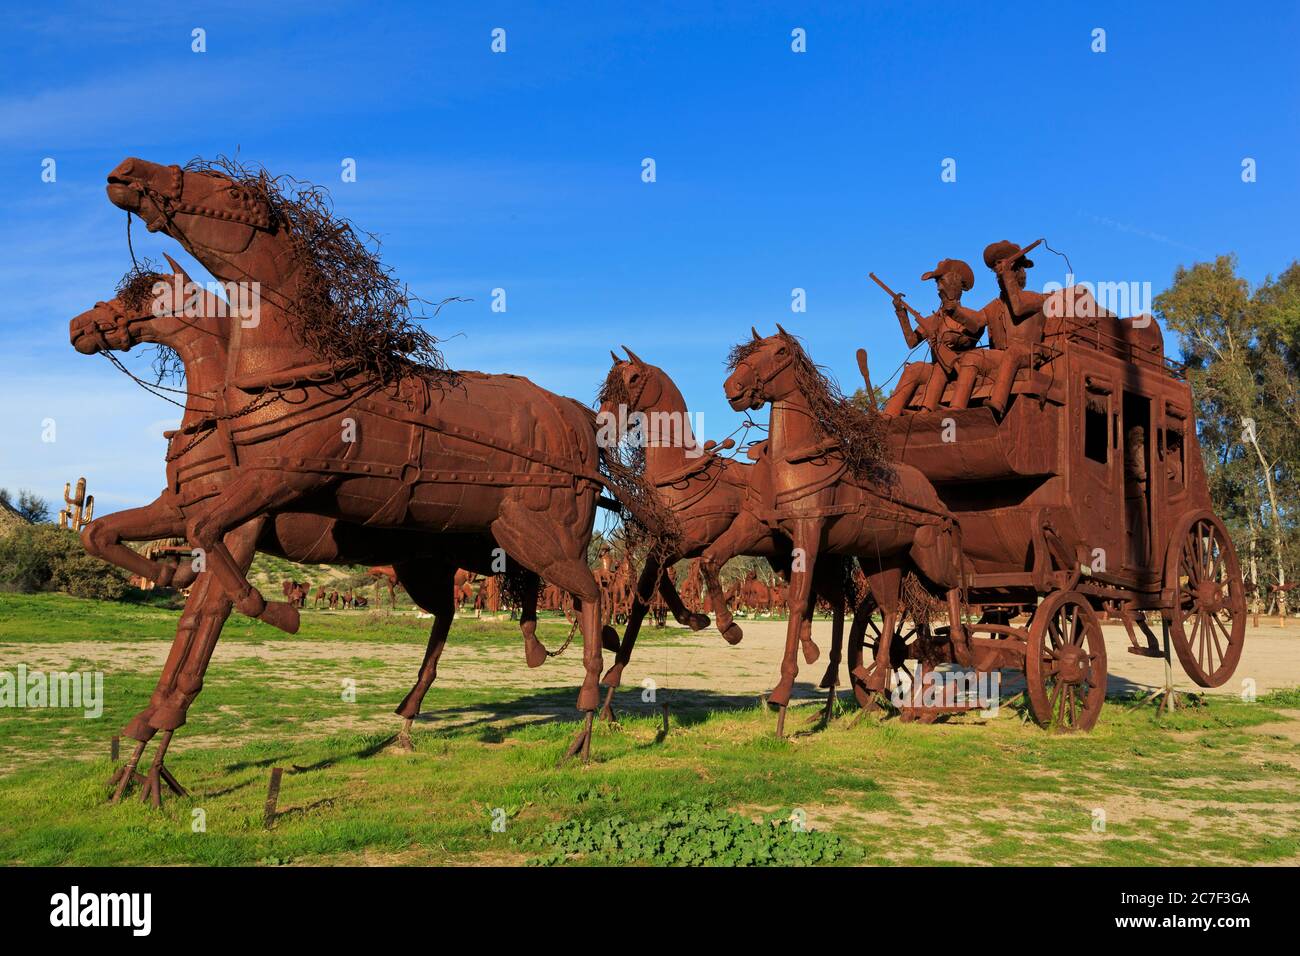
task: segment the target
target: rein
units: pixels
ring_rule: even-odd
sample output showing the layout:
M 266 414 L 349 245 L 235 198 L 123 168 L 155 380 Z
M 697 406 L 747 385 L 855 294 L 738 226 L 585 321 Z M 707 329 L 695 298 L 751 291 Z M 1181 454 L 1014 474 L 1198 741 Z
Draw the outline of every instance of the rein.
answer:
M 172 388 L 159 384 L 149 383 L 141 379 L 124 366 L 120 360 L 108 350 L 104 350 L 100 354 L 104 355 L 116 368 L 137 384 L 150 393 L 183 409 L 187 407 L 184 403 L 177 401 L 161 392 L 168 391 L 177 394 L 182 394 L 188 397 L 200 397 L 181 389 Z

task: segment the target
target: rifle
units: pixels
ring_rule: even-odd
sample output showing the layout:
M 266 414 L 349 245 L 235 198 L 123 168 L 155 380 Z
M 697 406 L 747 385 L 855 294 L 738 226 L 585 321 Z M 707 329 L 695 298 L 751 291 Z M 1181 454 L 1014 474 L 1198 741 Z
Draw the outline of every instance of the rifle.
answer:
M 869 277 L 877 283 L 891 298 L 901 301 L 905 308 L 918 320 L 924 318 L 921 314 L 909 304 L 902 300 L 901 294 L 896 294 L 881 280 L 873 273 L 869 273 Z

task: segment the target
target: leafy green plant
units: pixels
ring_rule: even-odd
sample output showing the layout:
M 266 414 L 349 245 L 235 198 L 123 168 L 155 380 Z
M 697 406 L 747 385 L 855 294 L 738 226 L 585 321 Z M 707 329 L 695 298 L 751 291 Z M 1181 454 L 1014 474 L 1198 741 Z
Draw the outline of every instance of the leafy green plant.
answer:
M 797 866 L 832 863 L 843 860 L 854 850 L 836 835 L 798 828 L 791 820 L 772 815 L 759 822 L 707 803 L 679 804 L 648 820 L 632 821 L 619 816 L 573 819 L 550 825 L 538 840 L 549 851 L 529 861 L 536 865 L 552 865 L 564 862 L 573 855 L 598 857 L 599 863 L 698 866 Z

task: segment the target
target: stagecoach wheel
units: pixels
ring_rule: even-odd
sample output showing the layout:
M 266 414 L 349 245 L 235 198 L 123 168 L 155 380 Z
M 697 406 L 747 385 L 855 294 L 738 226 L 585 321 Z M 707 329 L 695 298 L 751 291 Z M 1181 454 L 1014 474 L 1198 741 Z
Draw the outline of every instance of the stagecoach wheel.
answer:
M 890 695 L 903 673 L 907 673 L 909 681 L 915 678 L 915 673 L 907 664 L 923 628 L 929 626 L 918 624 L 905 610 L 899 609 L 894 637 L 890 645 L 890 659 L 891 673 L 886 695 Z M 874 600 L 868 596 L 870 603 L 860 659 L 867 666 L 873 661 L 883 635 L 881 625 L 876 622 L 873 616 L 879 609 Z M 852 671 L 854 664 L 851 649 L 850 654 L 850 682 L 856 699 L 863 710 L 872 711 L 880 709 L 877 693 L 867 688 L 860 679 L 853 676 Z
M 1107 676 L 1107 659 L 1101 625 L 1087 599 L 1079 592 L 1059 591 L 1051 594 L 1038 608 L 1031 621 L 1026 649 L 1025 672 L 1030 708 L 1036 721 L 1048 729 L 1064 732 L 1091 730 L 1099 716 L 1105 696 Z
M 1245 589 L 1234 545 L 1219 520 L 1210 511 L 1201 511 L 1184 518 L 1172 540 L 1166 566 L 1166 587 L 1173 590 L 1173 605 L 1164 611 L 1172 643 L 1188 676 L 1202 687 L 1216 687 L 1225 683 L 1235 670 L 1243 648 L 1246 619 Z

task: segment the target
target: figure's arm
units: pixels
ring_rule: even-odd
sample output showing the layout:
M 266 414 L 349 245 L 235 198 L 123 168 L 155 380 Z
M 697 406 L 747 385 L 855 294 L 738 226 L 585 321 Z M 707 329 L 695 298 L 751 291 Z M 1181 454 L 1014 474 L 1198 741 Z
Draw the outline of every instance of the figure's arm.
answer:
M 915 348 L 924 339 L 923 335 L 912 327 L 908 317 L 908 313 L 901 294 L 895 294 L 893 301 L 895 312 L 905 340 L 909 348 Z
M 958 303 L 953 309 L 951 314 L 969 333 L 977 338 L 982 334 L 986 327 L 987 321 L 983 310 L 973 310 Z
M 1006 292 L 1012 320 L 1016 321 L 1031 315 L 1040 310 L 1048 296 L 1022 288 L 1016 277 L 1013 266 L 1014 260 L 1008 259 L 998 263 L 996 269 L 1003 288 Z

